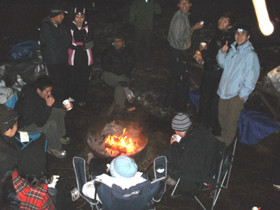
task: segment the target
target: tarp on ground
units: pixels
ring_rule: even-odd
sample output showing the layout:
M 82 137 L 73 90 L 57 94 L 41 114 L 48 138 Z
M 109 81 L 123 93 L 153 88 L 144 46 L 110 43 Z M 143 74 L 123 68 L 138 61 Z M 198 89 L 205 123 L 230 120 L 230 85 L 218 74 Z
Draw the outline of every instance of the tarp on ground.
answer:
M 259 112 L 246 109 L 243 109 L 240 116 L 239 123 L 238 121 L 239 128 L 240 142 L 249 145 L 253 145 L 257 143 L 263 139 L 267 137 L 276 131 L 280 129 L 280 125 L 276 122 L 274 121 L 270 118 L 265 116 Z

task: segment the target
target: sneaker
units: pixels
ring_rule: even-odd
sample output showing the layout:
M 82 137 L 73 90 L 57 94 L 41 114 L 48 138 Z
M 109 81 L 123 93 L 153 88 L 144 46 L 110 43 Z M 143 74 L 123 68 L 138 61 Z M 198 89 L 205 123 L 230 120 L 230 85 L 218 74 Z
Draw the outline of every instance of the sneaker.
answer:
M 61 144 L 66 145 L 70 144 L 71 140 L 69 137 L 61 137 L 60 140 Z
M 135 97 L 132 91 L 130 90 L 128 94 L 127 93 L 127 98 L 129 103 L 133 103 L 135 101 Z
M 75 188 L 70 192 L 72 200 L 72 201 L 76 201 L 80 196 L 80 194 L 77 188 Z
M 58 158 L 65 158 L 67 154 L 68 153 L 64 150 L 60 149 L 54 149 L 48 148 L 47 151 L 48 153 L 57 157 Z

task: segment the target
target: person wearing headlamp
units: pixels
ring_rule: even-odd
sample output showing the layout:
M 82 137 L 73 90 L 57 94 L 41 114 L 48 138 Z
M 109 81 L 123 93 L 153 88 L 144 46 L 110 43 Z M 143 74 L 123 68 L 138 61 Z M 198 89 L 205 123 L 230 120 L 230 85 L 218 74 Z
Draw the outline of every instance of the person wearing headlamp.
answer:
M 238 126 L 238 122 L 243 105 L 247 100 L 249 96 L 254 89 L 260 73 L 260 66 L 258 57 L 251 42 L 249 41 L 250 37 L 250 28 L 246 25 L 239 25 L 235 32 L 235 41 L 229 50 L 228 42 L 220 49 L 217 56 L 217 60 L 220 67 L 224 69 L 217 93 L 220 96 L 218 108 L 219 112 L 218 116 L 221 129 L 221 136 L 216 137 L 228 146 L 233 142 Z

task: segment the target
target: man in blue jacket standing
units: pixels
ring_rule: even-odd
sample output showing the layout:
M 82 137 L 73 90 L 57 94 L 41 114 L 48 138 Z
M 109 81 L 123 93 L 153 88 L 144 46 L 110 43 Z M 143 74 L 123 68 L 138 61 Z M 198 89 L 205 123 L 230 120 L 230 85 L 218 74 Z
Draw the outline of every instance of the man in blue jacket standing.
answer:
M 217 138 L 224 142 L 228 146 L 234 139 L 235 134 L 238 127 L 238 122 L 243 105 L 247 100 L 249 96 L 254 89 L 260 73 L 260 66 L 258 57 L 250 41 L 250 30 L 248 26 L 244 25 L 240 25 L 235 32 L 235 41 L 229 50 L 228 41 L 219 51 L 217 57 L 218 63 L 224 70 L 217 93 L 220 97 L 219 102 L 219 113 L 218 117 L 221 128 L 221 138 Z

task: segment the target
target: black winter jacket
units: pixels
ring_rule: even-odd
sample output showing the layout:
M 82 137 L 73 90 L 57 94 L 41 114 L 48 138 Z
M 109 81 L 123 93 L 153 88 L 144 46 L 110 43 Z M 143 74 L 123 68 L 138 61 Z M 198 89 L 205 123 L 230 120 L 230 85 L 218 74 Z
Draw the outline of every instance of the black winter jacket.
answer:
M 204 70 L 209 71 L 219 71 L 224 70 L 217 65 L 216 55 L 218 54 L 219 49 L 221 49 L 225 44 L 227 40 L 228 42 L 228 46 L 232 46 L 231 45 L 234 41 L 234 35 L 232 31 L 230 30 L 226 30 L 228 31 L 218 31 L 212 38 L 209 42 L 208 45 L 207 50 L 203 50 L 201 51 L 202 57 L 204 61 Z
M 57 64 L 67 62 L 68 56 L 68 47 L 70 46 L 71 42 L 71 38 L 69 33 L 65 25 L 63 24 L 55 26 L 52 22 L 50 18 L 51 17 L 47 17 L 43 19 L 40 30 L 40 43 L 41 49 L 43 56 L 44 61 L 48 64 Z
M 5 174 L 8 170 L 12 170 L 17 164 L 20 154 L 20 148 L 22 147 L 18 141 L 13 137 L 11 138 L 2 134 L 0 137 L 0 166 L 1 164 L 0 171 L 0 180 L 2 180 Z
M 48 106 L 47 107 L 45 99 L 41 98 L 34 87 L 33 88 L 33 84 L 26 84 L 22 89 L 22 91 L 17 102 L 15 106 L 15 109 L 19 115 L 18 124 L 18 128 L 20 129 L 25 126 L 27 126 L 35 122 L 36 126 L 40 127 L 44 126 L 47 121 L 49 118 L 53 107 L 59 108 L 63 108 L 62 100 L 56 99 L 55 102 L 52 107 Z
M 130 47 L 122 47 L 121 49 L 117 50 L 116 50 L 114 46 L 110 46 L 104 50 L 101 61 L 101 63 L 103 71 L 111 72 L 119 76 L 120 75 L 124 74 L 129 77 L 130 72 L 131 72 L 135 65 L 135 59 L 133 51 Z
M 219 156 L 219 150 L 224 148 L 223 144 L 217 141 L 211 132 L 207 129 L 200 123 L 194 123 L 188 130 L 185 136 L 181 139 L 180 143 L 174 142 L 171 147 L 171 157 L 169 161 L 170 163 L 172 174 L 178 177 L 198 182 L 207 182 L 211 180 L 211 170 L 214 166 Z

